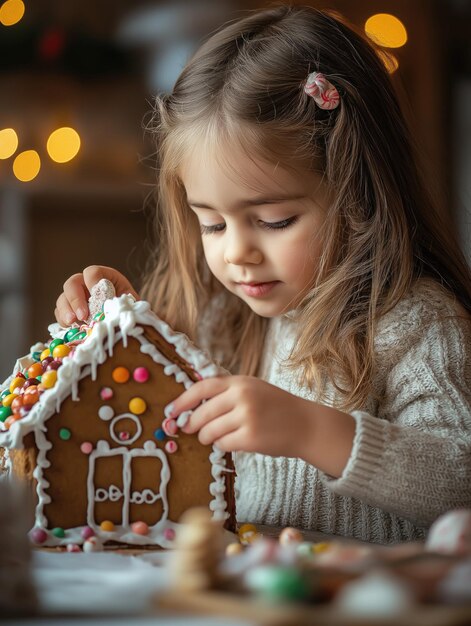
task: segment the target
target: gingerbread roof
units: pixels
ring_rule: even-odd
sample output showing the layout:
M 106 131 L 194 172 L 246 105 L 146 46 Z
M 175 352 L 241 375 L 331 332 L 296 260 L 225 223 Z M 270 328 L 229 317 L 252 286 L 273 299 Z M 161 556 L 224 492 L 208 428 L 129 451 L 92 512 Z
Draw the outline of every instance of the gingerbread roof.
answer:
M 152 311 L 147 301 L 136 301 L 129 295 L 121 295 L 105 302 L 103 310 L 104 319 L 92 326 L 90 333 L 83 342 L 76 345 L 71 355 L 64 358 L 61 366 L 57 371 L 57 381 L 54 387 L 44 391 L 26 416 L 10 425 L 8 429 L 0 421 L 0 447 L 9 448 L 22 448 L 24 436 L 42 425 L 51 415 L 60 410 L 60 406 L 64 399 L 71 395 L 73 400 L 78 400 L 78 381 L 88 376 L 96 379 L 97 367 L 113 354 L 113 347 L 120 339 L 126 347 L 127 337 L 133 337 L 141 343 L 141 351 L 148 354 L 156 362 L 164 366 L 166 374 L 175 376 L 176 381 L 188 387 L 194 382 L 184 368 L 184 362 L 195 372 L 195 378 L 205 378 L 225 374 L 225 370 L 212 361 L 207 353 L 198 348 L 182 333 L 176 332 Z M 175 355 L 168 359 L 149 338 L 145 331 L 146 326 L 152 328 L 175 349 Z M 30 366 L 36 361 L 29 355 L 18 360 L 12 374 L 1 386 L 0 393 L 10 385 L 17 372 Z M 67 331 L 55 323 L 48 327 L 52 337 L 63 339 Z M 183 427 L 190 414 L 184 413 L 177 419 L 177 426 Z M 35 344 L 30 353 L 38 352 L 47 347 L 42 344 Z

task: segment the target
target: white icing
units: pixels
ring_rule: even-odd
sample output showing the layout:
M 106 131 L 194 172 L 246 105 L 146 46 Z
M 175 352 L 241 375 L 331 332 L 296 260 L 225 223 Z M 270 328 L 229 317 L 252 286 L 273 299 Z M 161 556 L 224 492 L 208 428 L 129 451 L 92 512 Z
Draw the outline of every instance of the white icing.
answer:
M 140 437 L 142 433 L 142 426 L 140 420 L 134 415 L 130 413 L 125 413 L 117 416 L 113 419 L 110 425 L 110 435 L 113 440 L 118 443 L 126 445 L 130 445 Z M 127 440 L 121 440 L 114 430 L 119 421 L 123 419 L 129 419 L 133 421 L 137 426 L 135 434 Z
M 52 445 L 47 438 L 46 422 L 54 413 L 59 411 L 62 402 L 69 396 L 75 401 L 79 401 L 78 384 L 80 380 L 89 376 L 95 381 L 98 367 L 113 353 L 113 347 L 120 339 L 126 347 L 128 337 L 133 337 L 140 342 L 142 352 L 164 367 L 164 373 L 188 388 L 194 383 L 183 370 L 163 356 L 156 347 L 144 337 L 143 325 L 152 327 L 163 336 L 167 342 L 173 345 L 178 355 L 193 367 L 196 373 L 202 378 L 228 374 L 225 370 L 213 363 L 207 354 L 194 346 L 185 335 L 174 331 L 151 311 L 149 303 L 142 301 L 135 302 L 131 296 L 125 295 L 106 301 L 104 307 L 105 319 L 93 326 L 91 334 L 76 347 L 73 355 L 64 358 L 58 373 L 56 385 L 42 394 L 39 401 L 25 418 L 13 423 L 8 431 L 0 422 L 0 448 L 22 448 L 24 436 L 33 431 L 38 450 L 37 463 L 33 475 L 37 482 L 38 504 L 36 508 L 36 527 L 48 529 L 48 522 L 44 512 L 45 505 L 50 503 L 51 499 L 47 492 L 49 485 L 43 472 L 51 465 L 46 456 Z M 110 435 L 121 447 L 111 448 L 105 440 L 99 442 L 89 458 L 90 470 L 88 478 L 88 516 L 87 523 L 103 541 L 112 540 L 140 545 L 153 543 L 170 548 L 173 542 L 165 536 L 165 530 L 178 530 L 178 524 L 168 519 L 168 503 L 166 497 L 166 487 L 170 477 L 170 471 L 165 452 L 152 441 L 145 442 L 143 448 L 129 449 L 125 447 L 137 439 L 141 432 L 135 438 L 123 441 L 113 436 L 110 430 Z M 94 521 L 94 508 L 97 496 L 93 481 L 95 459 L 99 456 L 119 455 L 123 456 L 123 522 L 111 532 L 102 531 Z M 131 477 L 131 459 L 136 456 L 152 456 L 160 458 L 162 465 L 159 490 L 155 491 L 151 489 L 130 493 Z M 215 520 L 226 520 L 228 516 L 224 494 L 225 488 L 223 472 L 227 472 L 224 453 L 215 446 L 209 457 L 213 481 L 210 486 L 210 492 L 213 498 L 209 505 Z M 129 503 L 149 499 L 162 499 L 164 513 L 160 521 L 149 529 L 149 535 L 139 535 L 132 532 L 129 522 Z M 69 543 L 83 543 L 82 527 L 67 529 L 63 539 L 50 534 L 44 545 L 65 545 Z M 17 361 L 12 375 L 3 383 L 0 392 L 9 385 L 15 373 L 30 366 L 34 361 L 29 355 Z M 56 323 L 48 327 L 52 336 L 63 338 L 68 329 L 64 329 Z M 179 416 L 177 424 L 180 428 L 186 423 L 191 412 L 187 412 Z M 106 497 L 117 497 L 119 489 L 110 487 Z M 133 417 L 129 413 L 115 417 L 110 425 L 110 429 L 117 419 Z M 31 352 L 44 350 L 45 346 L 39 343 L 32 347 Z M 105 493 L 99 490 L 98 497 L 105 497 Z

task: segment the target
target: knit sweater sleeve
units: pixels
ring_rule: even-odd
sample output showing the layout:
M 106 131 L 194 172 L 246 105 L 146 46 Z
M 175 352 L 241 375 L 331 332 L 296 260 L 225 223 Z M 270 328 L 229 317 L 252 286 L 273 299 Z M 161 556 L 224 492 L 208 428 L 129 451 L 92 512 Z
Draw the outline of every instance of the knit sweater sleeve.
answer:
M 466 315 L 436 315 L 432 306 L 411 306 L 402 319 L 398 310 L 393 318 L 395 327 L 383 349 L 385 371 L 383 388 L 376 415 L 360 410 L 351 413 L 357 424 L 351 455 L 341 477 L 336 479 L 323 474 L 322 479 L 330 490 L 340 495 L 357 498 L 368 504 L 409 520 L 417 526 L 428 527 L 441 513 L 454 508 L 471 507 L 471 337 L 470 322 Z

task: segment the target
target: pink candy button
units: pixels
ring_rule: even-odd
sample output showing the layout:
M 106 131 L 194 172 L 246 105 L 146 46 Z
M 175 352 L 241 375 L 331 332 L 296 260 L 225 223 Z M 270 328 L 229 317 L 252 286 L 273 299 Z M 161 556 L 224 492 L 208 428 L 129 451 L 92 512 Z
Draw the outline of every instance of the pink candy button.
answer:
M 143 383 L 147 382 L 149 378 L 149 372 L 147 368 L 145 367 L 137 367 L 133 372 L 133 378 L 136 382 Z
M 88 442 L 85 442 L 81 444 L 80 448 L 81 452 L 85 454 L 89 454 L 93 451 L 93 447 L 92 443 Z

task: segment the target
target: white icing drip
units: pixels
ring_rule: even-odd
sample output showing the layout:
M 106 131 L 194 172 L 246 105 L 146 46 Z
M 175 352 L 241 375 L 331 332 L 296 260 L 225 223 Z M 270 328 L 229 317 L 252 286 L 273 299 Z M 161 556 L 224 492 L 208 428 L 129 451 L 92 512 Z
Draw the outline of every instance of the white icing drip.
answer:
M 52 502 L 46 490 L 49 486 L 42 471 L 51 465 L 45 456 L 52 445 L 47 441 L 45 422 L 57 411 L 64 399 L 71 395 L 74 401 L 78 400 L 78 381 L 90 375 L 95 381 L 98 367 L 113 353 L 113 347 L 121 338 L 127 346 L 127 337 L 132 336 L 140 340 L 142 353 L 149 355 L 155 362 L 164 366 L 164 372 L 188 388 L 194 383 L 184 371 L 164 357 L 153 344 L 144 338 L 143 325 L 153 327 L 202 378 L 228 374 L 225 370 L 211 361 L 208 354 L 195 347 L 185 335 L 174 331 L 151 311 L 149 303 L 142 301 L 135 302 L 131 296 L 125 295 L 109 300 L 104 305 L 105 319 L 94 326 L 90 335 L 75 348 L 73 356 L 65 357 L 59 370 L 56 385 L 42 394 L 39 401 L 26 417 L 13 423 L 9 430 L 0 430 L 0 446 L 7 448 L 22 448 L 24 437 L 33 430 L 38 450 L 37 465 L 33 475 L 37 482 L 38 504 L 36 510 L 36 527 L 47 529 L 47 519 L 44 514 L 44 505 Z M 143 449 L 110 448 L 106 442 L 99 442 L 96 452 L 102 454 L 123 454 L 125 483 L 124 488 L 126 502 L 123 508 L 123 524 L 113 532 L 104 532 L 95 526 L 96 534 L 104 540 L 116 540 L 138 545 L 156 543 L 164 547 L 170 547 L 173 543 L 164 536 L 165 529 L 177 530 L 178 524 L 166 519 L 166 514 L 151 530 L 148 536 L 137 535 L 130 530 L 128 517 L 130 480 L 130 463 L 132 456 L 160 456 L 149 451 L 151 445 L 164 458 L 161 476 L 161 485 L 166 486 L 170 478 L 170 471 L 165 453 L 152 442 L 146 442 Z M 209 486 L 213 499 L 210 504 L 214 519 L 222 520 L 227 518 L 223 472 L 227 471 L 223 452 L 214 447 L 210 457 L 214 482 Z M 64 539 L 50 535 L 45 545 L 64 545 L 71 542 L 82 543 L 81 528 L 67 529 Z M 18 361 L 12 374 L 2 385 L 2 389 L 9 385 L 15 373 L 35 362 L 27 355 Z M 93 516 L 94 496 L 93 480 L 89 473 L 88 484 L 89 525 Z M 49 327 L 52 336 L 63 338 L 67 330 L 55 324 Z M 44 350 L 44 344 L 34 344 L 32 351 Z

